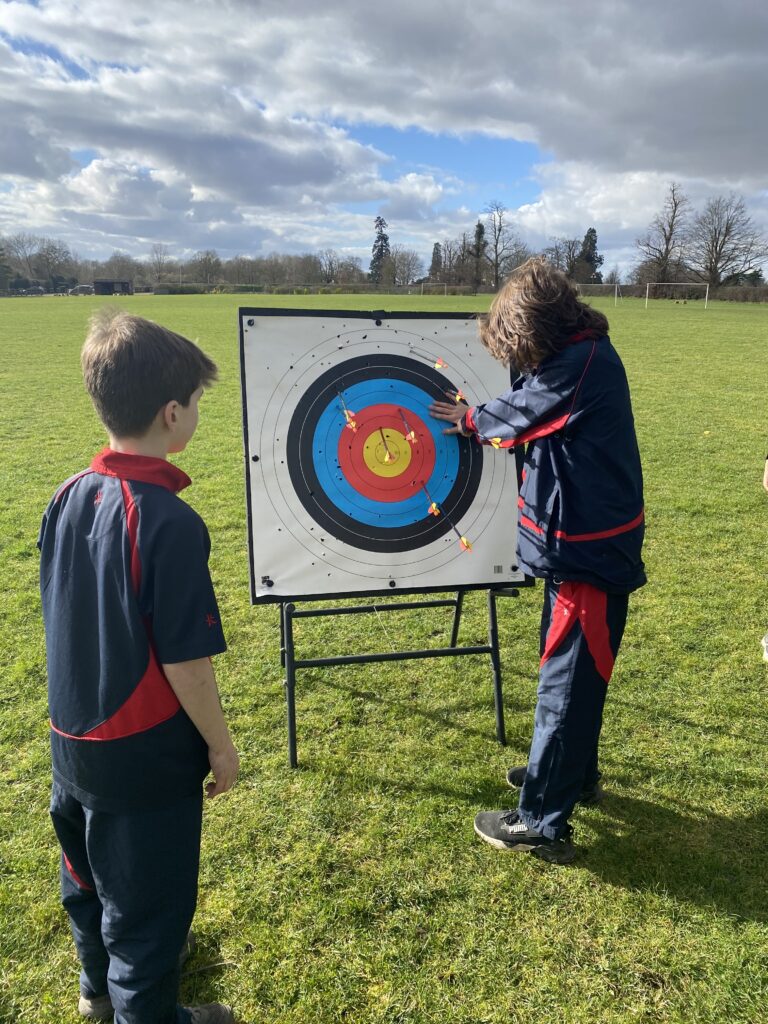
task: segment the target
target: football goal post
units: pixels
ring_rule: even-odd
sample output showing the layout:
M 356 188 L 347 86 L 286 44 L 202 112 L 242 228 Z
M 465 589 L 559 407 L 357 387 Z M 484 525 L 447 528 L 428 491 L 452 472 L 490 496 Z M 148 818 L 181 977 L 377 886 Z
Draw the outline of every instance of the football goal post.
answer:
M 620 286 L 617 282 L 612 283 L 576 283 L 578 293 L 583 297 L 607 295 L 613 294 L 614 300 L 614 306 L 617 306 L 619 299 L 623 298 Z
M 646 286 L 645 307 L 647 310 L 650 297 L 675 298 L 677 302 L 686 302 L 692 289 L 705 289 L 704 298 L 704 309 L 708 308 L 709 283 L 679 282 L 648 282 Z M 657 290 L 661 291 L 661 295 L 652 296 L 652 290 Z M 680 288 L 689 290 L 686 292 L 675 292 L 674 289 L 682 289 Z M 666 296 L 664 293 L 668 288 L 670 291 Z

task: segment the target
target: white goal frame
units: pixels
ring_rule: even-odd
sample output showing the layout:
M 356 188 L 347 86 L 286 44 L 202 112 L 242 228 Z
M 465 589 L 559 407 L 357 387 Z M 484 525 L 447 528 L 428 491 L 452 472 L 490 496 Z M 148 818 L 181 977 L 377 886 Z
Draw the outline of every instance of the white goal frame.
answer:
M 647 310 L 649 300 L 651 287 L 662 287 L 666 288 L 673 287 L 680 287 L 693 288 L 697 287 L 706 288 L 704 309 L 708 309 L 709 283 L 695 282 L 648 282 L 646 286 L 645 307 Z
M 610 283 L 605 283 L 577 282 L 576 287 L 579 294 L 590 297 L 583 292 L 582 287 L 604 289 L 613 289 L 614 297 L 614 306 L 618 306 L 618 300 L 622 298 L 621 289 L 618 282 Z

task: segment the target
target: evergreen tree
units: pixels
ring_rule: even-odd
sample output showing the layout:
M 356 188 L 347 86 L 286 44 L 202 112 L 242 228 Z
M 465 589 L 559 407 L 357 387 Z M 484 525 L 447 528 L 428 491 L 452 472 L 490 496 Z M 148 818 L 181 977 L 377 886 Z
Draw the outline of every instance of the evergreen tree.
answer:
M 586 283 L 602 283 L 602 274 L 598 271 L 605 258 L 597 253 L 597 233 L 595 228 L 591 227 L 586 233 L 582 242 L 577 262 L 577 271 L 575 275 L 576 280 Z
M 369 271 L 371 280 L 375 285 L 380 283 L 385 262 L 390 258 L 390 251 L 389 238 L 386 233 L 387 223 L 383 217 L 379 215 L 375 219 L 376 236 L 372 248 L 372 256 Z
M 429 270 L 429 275 L 430 279 L 437 281 L 441 280 L 443 265 L 443 258 L 442 247 L 440 243 L 436 242 L 433 246 L 432 258 Z
M 476 290 L 480 287 L 483 281 L 483 267 L 486 257 L 486 252 L 488 243 L 485 237 L 485 227 L 481 220 L 478 220 L 475 229 L 472 251 L 473 267 L 473 285 Z

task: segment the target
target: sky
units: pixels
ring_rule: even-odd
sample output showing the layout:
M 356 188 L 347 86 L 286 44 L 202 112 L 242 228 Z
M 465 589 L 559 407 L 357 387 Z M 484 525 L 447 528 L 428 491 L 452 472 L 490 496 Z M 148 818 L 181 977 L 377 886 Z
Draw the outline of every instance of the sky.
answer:
M 534 250 L 554 236 L 580 237 L 594 226 L 606 268 L 628 269 L 636 259 L 635 239 L 658 212 L 674 179 L 700 208 L 710 195 L 743 194 L 754 221 L 768 232 L 768 59 L 768 5 L 758 0 L 647 0 L 641 5 L 623 0 L 418 0 L 369 3 L 364 0 L 219 0 L 215 5 L 191 0 L 0 0 L 0 234 L 29 233 L 59 237 L 83 258 L 105 258 L 116 248 L 144 258 L 158 242 L 180 257 L 211 247 L 224 257 L 329 249 L 369 261 L 376 214 L 385 216 L 391 243 L 416 249 L 428 265 L 433 243 L 470 230 L 489 202 L 503 202 L 513 227 Z

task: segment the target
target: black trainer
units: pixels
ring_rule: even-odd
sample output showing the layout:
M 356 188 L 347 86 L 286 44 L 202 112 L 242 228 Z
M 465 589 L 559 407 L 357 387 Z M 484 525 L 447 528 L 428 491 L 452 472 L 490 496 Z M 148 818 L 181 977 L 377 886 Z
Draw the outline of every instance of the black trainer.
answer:
M 595 806 L 599 804 L 605 796 L 605 791 L 598 780 L 592 786 L 584 787 L 581 792 L 578 801 L 584 806 Z M 527 766 L 523 765 L 509 769 L 506 775 L 506 780 L 508 785 L 513 788 L 522 788 L 525 780 Z
M 474 830 L 485 841 L 496 848 L 507 851 L 529 852 L 546 861 L 561 864 L 571 863 L 577 855 L 577 851 L 571 841 L 572 829 L 570 825 L 565 836 L 556 840 L 550 839 L 528 827 L 519 817 L 517 809 L 504 811 L 482 812 L 475 817 Z

